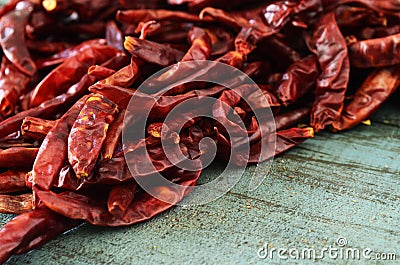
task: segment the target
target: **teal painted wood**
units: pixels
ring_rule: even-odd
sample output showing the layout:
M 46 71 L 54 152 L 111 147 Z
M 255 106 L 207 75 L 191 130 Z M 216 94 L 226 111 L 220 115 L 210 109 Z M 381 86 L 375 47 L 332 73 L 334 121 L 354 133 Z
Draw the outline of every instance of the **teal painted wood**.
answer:
M 334 246 L 338 237 L 346 237 L 349 247 L 362 249 L 369 248 L 377 252 L 391 252 L 397 254 L 397 263 L 393 261 L 388 264 L 400 264 L 400 163 L 399 159 L 400 147 L 400 106 L 392 102 L 384 106 L 372 119 L 372 126 L 361 125 L 348 132 L 336 134 L 324 132 L 274 160 L 270 171 L 263 163 L 257 170 L 258 174 L 265 174 L 266 178 L 258 189 L 253 192 L 248 192 L 248 179 L 257 168 L 249 167 L 240 182 L 229 192 L 221 198 L 206 205 L 189 208 L 176 207 L 147 222 L 129 227 L 112 229 L 84 225 L 29 253 L 9 259 L 8 264 L 196 264 L 277 264 L 283 262 L 276 257 L 272 260 L 258 258 L 256 251 L 266 243 L 275 248 L 312 248 L 319 250 L 324 247 Z M 359 261 L 324 258 L 319 264 L 366 264 L 365 260 Z M 216 165 L 201 176 L 204 182 L 216 175 L 220 168 Z M 312 262 L 308 260 L 291 260 L 289 264 L 307 264 Z M 0 215 L 0 226 L 9 220 L 10 216 Z M 371 261 L 367 264 L 383 264 L 377 261 Z

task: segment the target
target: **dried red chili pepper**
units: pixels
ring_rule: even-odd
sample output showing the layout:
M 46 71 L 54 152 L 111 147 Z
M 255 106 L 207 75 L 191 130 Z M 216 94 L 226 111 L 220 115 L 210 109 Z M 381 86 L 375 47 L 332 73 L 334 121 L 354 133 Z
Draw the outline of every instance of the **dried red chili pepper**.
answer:
M 0 150 L 0 168 L 29 168 L 32 166 L 39 149 L 37 148 L 14 147 L 9 148 L 4 150 Z
M 40 119 L 41 118 L 29 117 L 25 117 L 23 121 L 21 127 L 21 131 L 24 136 L 39 140 L 43 140 L 46 136 L 49 131 L 53 128 L 56 123 L 56 121 Z
M 78 225 L 81 222 L 69 219 L 46 208 L 47 207 L 40 206 L 32 211 L 19 215 L 3 226 L 0 230 L 0 245 L 2 246 L 0 249 L 0 263 L 4 263 L 12 255 L 18 255 L 38 247 L 59 235 Z
M 143 60 L 143 61 L 153 63 L 165 67 L 177 62 L 184 56 L 184 53 L 179 50 L 173 48 L 165 45 L 146 40 L 142 40 L 134 37 L 126 36 L 124 44 L 125 49 L 129 51 L 133 55 Z
M 307 139 L 314 137 L 314 132 L 313 128 L 308 127 L 306 128 L 291 128 L 286 130 L 278 131 L 277 134 L 276 143 L 275 156 L 279 155 L 291 148 L 299 144 Z
M 277 87 L 276 93 L 283 105 L 287 106 L 295 102 L 314 88 L 320 73 L 318 63 L 317 57 L 314 55 L 309 55 L 296 62 L 289 66 L 287 70 L 283 75 L 278 88 Z
M 287 128 L 297 124 L 307 119 L 308 118 L 311 111 L 311 109 L 307 107 L 302 107 L 304 108 L 300 108 L 281 114 L 277 115 L 275 119 L 276 126 L 276 130 L 279 131 Z
M 16 192 L 23 191 L 27 189 L 26 185 L 25 184 L 25 177 L 27 173 L 27 171 L 21 171 L 11 170 L 0 174 L 0 194 Z
M 97 65 L 93 65 L 89 67 L 88 71 L 88 75 L 90 75 L 95 77 L 98 79 L 103 79 L 115 74 L 116 71 L 103 66 Z
M 35 88 L 30 103 L 31 107 L 35 107 L 47 100 L 57 96 L 67 91 L 70 86 L 76 83 L 87 73 L 88 69 L 91 65 L 102 63 L 114 56 L 120 51 L 110 46 L 98 45 L 93 45 L 81 50 L 77 55 L 66 60 L 42 80 Z
M 30 211 L 33 207 L 32 202 L 32 194 L 12 195 L 4 195 L 0 194 L 0 213 L 13 214 L 19 214 Z
M 124 41 L 123 34 L 114 21 L 108 21 L 106 25 L 106 30 L 105 37 L 106 35 L 107 44 L 114 47 L 119 50 L 123 51 L 124 50 L 124 46 L 123 45 Z
M 125 117 L 125 110 L 121 110 L 123 111 L 119 112 L 115 119 L 111 124 L 109 128 L 105 139 L 102 148 L 102 155 L 103 159 L 111 159 L 119 142 L 121 141 L 121 135 L 123 126 L 123 122 Z
M 108 202 L 107 200 L 108 211 L 113 215 L 118 216 L 122 216 L 129 206 L 134 198 L 135 193 L 137 190 L 138 186 L 136 182 L 130 182 L 132 183 L 127 183 L 115 186 L 111 189 L 108 195 Z
M 45 189 L 49 189 L 58 175 L 61 169 L 64 165 L 64 161 L 66 160 L 68 151 L 68 137 L 71 129 L 82 108 L 86 102 L 89 96 L 84 96 L 71 107 L 57 122 L 50 132 L 48 133 L 41 146 L 39 152 L 33 165 L 32 174 L 33 184 L 41 187 Z M 59 154 L 55 158 L 54 154 Z
M 2 47 L 3 51 L 5 55 L 15 66 L 19 70 L 23 73 L 31 77 L 33 77 L 36 73 L 36 67 L 34 63 L 31 58 L 26 45 L 24 31 L 25 33 L 25 27 L 27 23 L 27 20 L 33 9 L 33 4 L 27 1 L 24 1 L 19 4 L 17 9 L 8 13 L 1 17 L 0 22 L 0 43 Z
M 353 98 L 353 100 L 346 105 L 339 119 L 333 122 L 332 126 L 334 131 L 346 130 L 360 123 L 365 120 L 392 94 L 393 94 L 400 84 L 400 70 L 399 66 L 393 66 L 374 70 L 367 78 L 362 85 L 356 92 Z
M 73 125 L 68 138 L 68 159 L 74 170 L 78 178 L 85 177 L 89 175 L 93 169 L 100 153 L 103 143 L 105 139 L 109 124 L 114 120 L 114 116 L 118 111 L 116 104 L 100 95 L 92 95 L 87 100 Z
M 14 110 L 16 106 L 20 96 L 27 90 L 30 79 L 28 76 L 21 72 L 4 56 L 2 60 L 0 74 L 0 114 L 5 117 L 9 116 Z
M 350 3 L 360 4 L 366 6 L 371 9 L 380 12 L 382 12 L 390 14 L 395 14 L 400 11 L 400 3 L 396 0 L 377 1 L 373 0 L 344 0 L 340 1 L 332 0 L 322 0 L 323 5 L 326 10 L 329 10 L 334 8 L 339 5 L 342 5 Z
M 334 121 L 338 119 L 343 108 L 344 98 L 349 78 L 350 66 L 346 43 L 335 21 L 334 13 L 330 12 L 321 17 L 316 26 L 313 38 L 317 51 L 318 60 L 321 68 L 321 74 L 317 81 L 316 96 L 311 115 L 311 125 L 317 132 L 323 129 Z
M 351 63 L 353 66 L 361 68 L 378 67 L 395 65 L 400 63 L 400 34 L 396 34 L 381 38 L 360 41 L 352 44 L 349 47 L 349 54 Z

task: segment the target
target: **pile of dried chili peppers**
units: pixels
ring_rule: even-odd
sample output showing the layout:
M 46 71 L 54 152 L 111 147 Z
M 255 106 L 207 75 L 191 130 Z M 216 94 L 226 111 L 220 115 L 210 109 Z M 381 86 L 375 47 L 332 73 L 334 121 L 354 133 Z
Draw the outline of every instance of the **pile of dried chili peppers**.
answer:
M 169 110 L 186 99 L 204 96 L 216 98 L 233 108 L 243 121 L 251 141 L 250 163 L 257 162 L 260 151 L 258 132 L 268 125 L 259 124 L 248 107 L 237 95 L 248 93 L 245 86 L 226 88 L 200 84 L 178 85 L 159 98 L 149 119 L 146 137 L 129 146 L 124 146 L 120 138 L 127 105 L 135 90 L 146 78 L 161 69 L 179 62 L 198 60 L 209 60 L 224 63 L 242 70 L 259 85 L 267 102 L 274 113 L 276 124 L 276 156 L 309 138 L 316 132 L 326 129 L 334 131 L 346 130 L 366 120 L 398 88 L 400 76 L 400 2 L 396 0 L 277 0 L 153 0 L 119 1 L 42 0 L 20 1 L 13 0 L 0 8 L 0 41 L 2 52 L 0 79 L 0 212 L 19 214 L 0 230 L 0 264 L 13 255 L 17 255 L 35 248 L 83 222 L 104 226 L 128 225 L 148 219 L 173 206 L 149 195 L 138 186 L 132 175 L 151 176 L 154 169 L 139 168 L 143 147 L 154 161 L 155 170 L 171 181 L 189 186 L 194 186 L 202 171 L 185 171 L 168 162 L 160 142 L 160 127 Z M 175 134 L 174 142 L 188 158 L 195 159 L 202 155 L 198 145 L 202 138 L 209 137 L 217 144 L 217 158 L 225 160 L 233 147 L 222 127 L 211 119 L 199 117 Z M 155 187 L 155 192 L 171 197 L 178 203 L 190 190 L 177 190 L 162 187 Z M 128 170 L 125 152 L 139 164 L 136 171 Z M 229 113 L 217 108 L 213 111 L 229 120 Z M 144 101 L 153 99 L 156 92 L 143 95 Z M 174 72 L 176 76 L 186 74 Z

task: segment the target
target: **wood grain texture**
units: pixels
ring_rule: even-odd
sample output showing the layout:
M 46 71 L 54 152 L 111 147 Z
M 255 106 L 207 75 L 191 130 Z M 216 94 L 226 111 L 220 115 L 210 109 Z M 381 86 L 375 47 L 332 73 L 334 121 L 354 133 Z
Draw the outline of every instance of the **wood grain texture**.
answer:
M 204 264 L 280 264 L 280 259 L 262 260 L 257 257 L 257 251 L 265 242 L 276 248 L 301 248 L 313 247 L 317 250 L 334 244 L 339 236 L 347 238 L 349 248 L 368 248 L 376 252 L 392 252 L 397 254 L 397 263 L 400 258 L 400 126 L 398 96 L 372 117 L 372 126 L 360 125 L 350 131 L 336 134 L 324 132 L 274 160 L 270 169 L 264 164 L 254 167 L 249 167 L 240 182 L 229 192 L 221 198 L 206 205 L 188 208 L 176 207 L 147 222 L 129 227 L 113 229 L 84 225 L 32 252 L 10 259 L 8 264 Z M 266 178 L 258 189 L 253 192 L 248 192 L 248 184 L 252 174 L 265 174 Z M 365 264 L 365 260 L 357 262 L 325 258 L 319 264 Z M 203 174 L 202 183 L 216 176 L 221 167 L 216 165 Z M 311 261 L 292 260 L 287 264 L 311 264 Z M 0 226 L 9 220 L 10 216 L 0 215 Z M 371 261 L 367 264 L 384 264 L 378 261 Z

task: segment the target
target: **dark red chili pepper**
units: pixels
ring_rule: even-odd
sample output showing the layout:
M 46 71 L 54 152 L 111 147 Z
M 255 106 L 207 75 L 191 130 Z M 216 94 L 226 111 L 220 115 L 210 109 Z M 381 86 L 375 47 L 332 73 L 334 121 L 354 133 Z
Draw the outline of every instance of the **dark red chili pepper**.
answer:
M 103 66 L 97 65 L 93 65 L 89 67 L 88 71 L 88 75 L 90 75 L 95 77 L 98 79 L 103 79 L 115 74 L 116 71 Z
M 276 126 L 276 130 L 279 131 L 287 128 L 297 124 L 307 119 L 309 116 L 311 109 L 307 107 L 303 107 L 303 108 L 296 109 L 282 114 L 277 115 L 275 119 Z
M 0 194 L 16 192 L 23 191 L 27 189 L 25 182 L 25 177 L 27 173 L 27 171 L 21 171 L 11 170 L 0 174 Z
M 5 55 L 15 66 L 19 70 L 23 73 L 31 77 L 33 77 L 36 73 L 36 67 L 29 54 L 25 40 L 25 27 L 27 23 L 27 20 L 31 13 L 33 9 L 33 4 L 27 1 L 19 2 L 18 8 L 8 13 L 1 17 L 0 22 L 0 43 L 2 47 L 3 51 Z
M 80 112 L 73 125 L 68 138 L 68 159 L 74 170 L 78 178 L 85 177 L 89 175 L 93 169 L 96 163 L 106 136 L 109 124 L 114 120 L 114 115 L 119 111 L 113 102 L 102 96 L 97 94 L 89 97 Z
M 0 150 L 0 168 L 29 168 L 32 166 L 37 154 L 38 154 L 39 149 L 37 148 L 14 147 L 8 149 L 2 150 Z
M 332 126 L 334 131 L 346 130 L 360 123 L 365 120 L 392 94 L 393 94 L 400 84 L 400 70 L 399 66 L 393 66 L 374 70 L 367 78 L 362 85 L 361 88 L 357 90 L 353 98 L 353 100 L 346 105 L 340 117 L 337 121 L 333 122 Z
M 307 139 L 314 137 L 314 132 L 313 128 L 308 127 L 306 128 L 293 128 L 285 130 L 279 131 L 277 133 L 276 143 L 275 156 L 279 155 L 291 148 L 299 144 Z
M 106 25 L 106 36 L 107 44 L 114 47 L 119 50 L 123 51 L 124 50 L 124 46 L 123 45 L 124 41 L 123 34 L 114 21 L 108 21 Z
M 170 47 L 165 45 L 146 40 L 142 40 L 134 37 L 126 36 L 125 38 L 124 47 L 133 55 L 143 60 L 143 61 L 153 63 L 165 67 L 177 62 L 184 56 L 184 53 L 179 50 Z
M 0 249 L 0 263 L 4 263 L 12 255 L 18 255 L 38 247 L 49 241 L 59 235 L 78 225 L 81 222 L 69 219 L 46 208 L 47 207 L 40 206 L 32 211 L 19 215 L 3 226 L 0 230 L 0 245 L 2 246 Z
M 27 90 L 30 78 L 19 70 L 4 56 L 2 60 L 0 74 L 0 114 L 5 117 L 9 116 L 14 110 L 16 106 L 20 96 Z
M 125 117 L 125 110 L 124 110 L 120 112 L 119 112 L 115 119 L 111 124 L 108 130 L 104 143 L 102 147 L 102 155 L 103 159 L 111 159 L 113 156 L 116 148 L 118 144 L 121 140 L 121 135 L 123 126 L 123 122 Z
M 344 99 L 349 79 L 350 67 L 346 43 L 336 23 L 334 13 L 330 12 L 321 17 L 316 26 L 313 37 L 321 70 L 321 74 L 317 81 L 316 96 L 311 115 L 311 125 L 317 132 L 323 129 L 339 118 L 343 107 Z
M 363 68 L 378 67 L 395 65 L 400 63 L 400 34 L 396 34 L 380 38 L 360 41 L 352 44 L 349 47 L 349 53 L 351 64 L 356 67 Z
M 102 63 L 114 56 L 120 51 L 110 46 L 100 45 L 93 45 L 81 50 L 81 51 L 73 57 L 66 60 L 42 80 L 35 88 L 30 103 L 31 107 L 35 107 L 47 100 L 66 92 L 70 86 L 76 83 L 87 73 L 88 69 L 91 65 Z
M 283 75 L 278 88 L 277 87 L 276 93 L 283 105 L 287 106 L 295 102 L 314 88 L 318 77 L 320 73 L 318 63 L 317 57 L 314 55 L 310 55 L 305 57 L 300 60 L 293 63 L 287 70 Z
M 118 216 L 122 216 L 129 206 L 134 198 L 134 196 L 138 186 L 136 182 L 129 182 L 131 183 L 127 183 L 115 186 L 111 189 L 108 195 L 108 199 L 107 203 L 108 207 L 108 211 L 113 215 Z
M 33 207 L 32 202 L 32 194 L 12 195 L 6 195 L 0 194 L 0 213 L 13 214 L 19 214 L 30 211 Z
M 41 118 L 29 117 L 25 117 L 23 121 L 21 127 L 21 131 L 24 136 L 39 140 L 43 140 L 46 136 L 49 131 L 55 126 L 56 122 L 56 121 L 40 119 Z
M 358 4 L 366 6 L 371 9 L 379 12 L 383 12 L 389 14 L 395 14 L 399 12 L 400 12 L 400 3 L 396 0 L 377 1 L 375 0 L 344 0 L 340 1 L 332 0 L 322 0 L 323 5 L 325 9 L 329 10 L 334 8 L 339 5 L 350 4 L 350 3 L 354 4 Z
M 57 122 L 47 135 L 42 144 L 38 153 L 34 164 L 33 165 L 32 173 L 33 185 L 36 185 L 45 189 L 49 189 L 58 175 L 61 169 L 64 165 L 64 161 L 66 160 L 68 151 L 68 137 L 71 129 L 82 108 L 90 96 L 84 96 L 67 111 Z M 53 156 L 57 153 L 57 157 Z

